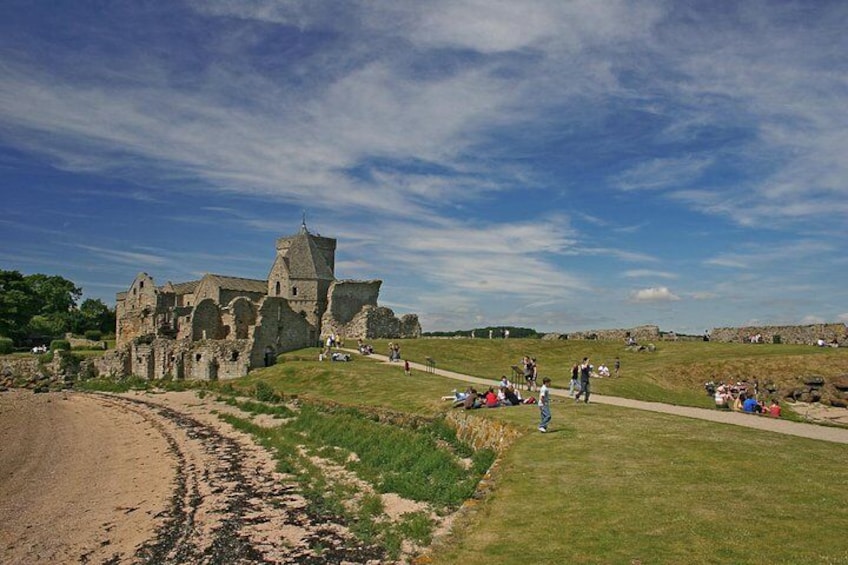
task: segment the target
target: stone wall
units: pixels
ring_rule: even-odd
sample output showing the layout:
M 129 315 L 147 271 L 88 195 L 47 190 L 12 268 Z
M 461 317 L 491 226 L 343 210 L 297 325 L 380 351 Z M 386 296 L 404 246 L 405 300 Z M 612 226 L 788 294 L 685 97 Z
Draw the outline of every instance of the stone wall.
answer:
M 400 335 L 397 337 L 404 338 L 417 338 L 421 337 L 422 331 L 421 325 L 417 314 L 405 314 L 400 319 Z
M 332 333 L 347 340 L 354 339 L 374 339 L 387 338 L 391 339 L 404 338 L 417 338 L 421 336 L 421 327 L 417 315 L 413 314 L 408 314 L 399 319 L 390 308 L 367 304 L 346 323 L 340 323 L 328 314 L 322 322 L 322 336 L 326 337 Z
M 343 326 L 350 323 L 365 305 L 377 306 L 380 288 L 382 283 L 380 280 L 360 281 L 343 280 L 345 281 L 336 281 L 331 284 L 328 291 L 328 306 L 322 322 Z
M 658 326 L 648 325 L 635 327 L 630 329 L 618 329 L 592 330 L 580 332 L 572 332 L 567 334 L 567 339 L 587 339 L 607 341 L 616 341 L 625 342 L 629 336 L 639 343 L 657 341 L 661 339 L 660 331 Z
M 66 333 L 63 339 L 67 341 L 72 349 L 104 349 L 105 342 L 101 340 L 96 341 L 83 338 L 76 338 L 70 333 Z
M 446 419 L 457 431 L 457 437 L 470 445 L 476 450 L 483 448 L 490 448 L 500 453 L 521 435 L 511 424 L 501 421 L 478 416 L 461 409 L 454 409 L 446 413 Z
M 156 316 L 158 309 L 158 297 L 153 278 L 145 273 L 140 273 L 134 280 L 130 288 L 124 296 L 116 302 L 116 341 L 119 348 L 131 342 L 134 338 L 144 335 L 154 334 L 156 329 Z
M 319 337 L 313 326 L 301 315 L 292 310 L 286 299 L 273 297 L 267 297 L 259 305 L 256 325 L 249 336 L 254 342 L 250 355 L 251 367 L 262 367 L 268 365 L 279 353 L 316 345 Z
M 0 376 L 13 378 L 20 377 L 30 377 L 36 374 L 39 370 L 39 362 L 38 358 L 34 357 L 19 358 L 13 357 L 2 357 L 0 360 Z
M 729 327 L 717 328 L 712 329 L 710 336 L 711 341 L 727 343 L 750 343 L 752 336 L 761 335 L 763 343 L 774 343 L 777 335 L 779 343 L 790 344 L 815 344 L 818 339 L 822 339 L 829 343 L 834 340 L 840 345 L 848 345 L 848 329 L 844 323 L 831 323 L 829 324 L 817 324 L 798 326 L 750 326 L 733 328 Z
M 192 327 L 192 340 L 196 341 L 203 340 L 220 339 L 224 338 L 223 326 L 220 309 L 213 299 L 209 298 L 205 298 L 200 301 L 194 309 L 191 321 Z
M 94 369 L 96 374 L 100 376 L 113 378 L 131 374 L 131 351 L 127 348 L 109 351 L 100 357 L 96 357 L 92 359 Z

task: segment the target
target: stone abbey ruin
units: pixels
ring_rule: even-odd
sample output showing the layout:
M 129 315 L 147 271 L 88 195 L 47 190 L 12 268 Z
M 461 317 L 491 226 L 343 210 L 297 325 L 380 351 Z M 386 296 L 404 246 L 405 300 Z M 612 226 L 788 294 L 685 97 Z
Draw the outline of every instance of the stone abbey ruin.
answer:
M 273 364 L 280 353 L 317 345 L 330 333 L 346 340 L 385 338 L 413 338 L 422 335 L 418 315 L 408 314 L 398 318 L 391 309 L 379 306 L 377 302 L 382 280 L 335 280 L 336 240 L 310 233 L 304 222 L 297 234 L 276 240 L 276 256 L 266 281 L 209 274 L 199 280 L 156 286 L 153 278 L 146 273 L 139 273 L 127 291 L 117 294 L 116 349 L 95 363 L 99 374 L 133 375 L 154 379 L 163 378 L 213 380 L 244 376 L 251 369 Z

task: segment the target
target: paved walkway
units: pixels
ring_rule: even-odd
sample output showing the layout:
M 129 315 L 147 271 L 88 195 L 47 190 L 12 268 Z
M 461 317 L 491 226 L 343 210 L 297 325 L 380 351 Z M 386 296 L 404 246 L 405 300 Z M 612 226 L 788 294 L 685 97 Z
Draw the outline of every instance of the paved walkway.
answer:
M 641 401 L 618 397 L 600 395 L 592 393 L 589 402 L 651 411 L 734 425 L 824 441 L 848 444 L 848 429 L 796 422 L 728 411 L 681 406 L 655 402 Z M 428 366 L 423 364 L 410 362 L 410 367 L 416 370 L 433 373 L 442 376 L 475 384 L 490 386 L 497 384 L 496 380 L 486 379 Z M 552 388 L 552 395 L 568 398 L 567 390 Z M 372 354 L 368 357 L 389 363 L 387 355 Z M 347 350 L 352 353 L 357 353 L 357 350 Z M 402 360 L 399 364 L 404 365 Z

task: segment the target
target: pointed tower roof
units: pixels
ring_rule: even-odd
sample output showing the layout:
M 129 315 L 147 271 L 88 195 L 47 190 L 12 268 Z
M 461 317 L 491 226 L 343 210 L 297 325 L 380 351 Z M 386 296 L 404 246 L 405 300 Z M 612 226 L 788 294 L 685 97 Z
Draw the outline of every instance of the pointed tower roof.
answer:
M 288 260 L 289 272 L 291 278 L 334 280 L 333 272 L 316 241 L 316 237 L 309 233 L 304 222 L 299 233 L 291 239 L 291 243 L 285 255 Z

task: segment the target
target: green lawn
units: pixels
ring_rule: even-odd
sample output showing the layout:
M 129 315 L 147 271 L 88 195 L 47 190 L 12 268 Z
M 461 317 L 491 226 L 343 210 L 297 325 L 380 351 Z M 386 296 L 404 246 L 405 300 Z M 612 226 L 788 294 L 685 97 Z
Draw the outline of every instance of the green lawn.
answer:
M 848 446 L 610 406 L 555 401 L 550 434 L 535 432 L 539 410 L 531 406 L 476 411 L 474 416 L 507 420 L 525 434 L 504 453 L 495 471 L 495 490 L 455 523 L 453 536 L 432 549 L 431 562 L 448 564 L 609 563 L 744 563 L 821 564 L 848 563 Z M 714 371 L 733 379 L 758 375 L 761 381 L 813 373 L 828 376 L 847 372 L 846 351 L 788 346 L 695 343 L 659 343 L 655 353 L 624 353 L 620 344 L 593 342 L 546 342 L 535 340 L 403 340 L 400 351 L 409 359 L 423 362 L 426 355 L 436 359 L 437 366 L 495 380 L 526 353 L 539 359 L 541 374 L 553 377 L 555 387 L 567 384 L 567 367 L 587 354 L 597 363 L 622 357 L 622 379 L 598 381 L 596 392 L 701 406 L 711 405 L 702 388 L 704 377 Z M 231 383 L 238 388 L 249 388 L 261 379 L 286 395 L 320 398 L 353 405 L 384 406 L 407 412 L 432 414 L 451 409 L 439 397 L 467 384 L 418 371 L 406 378 L 400 364 L 382 364 L 358 356 L 350 363 L 290 360 Z M 317 350 L 306 350 L 291 356 L 317 360 Z M 382 352 L 386 342 L 376 342 L 376 352 Z
M 421 339 L 400 341 L 403 357 L 423 364 L 427 356 L 436 359 L 436 367 L 497 380 L 503 373 L 511 378 L 511 366 L 516 365 L 524 354 L 537 358 L 539 375 L 551 377 L 555 387 L 567 387 L 571 367 L 587 355 L 595 367 L 604 362 L 612 368 L 616 356 L 621 360 L 621 379 L 592 380 L 593 392 L 649 401 L 656 401 L 689 406 L 713 407 L 713 400 L 704 393 L 703 384 L 710 380 L 736 381 L 756 377 L 761 383 L 800 384 L 802 376 L 817 375 L 829 377 L 848 373 L 848 348 L 817 348 L 813 346 L 729 344 L 706 342 L 657 342 L 655 352 L 628 352 L 623 344 L 617 342 L 576 340 L 548 341 L 533 339 Z M 384 353 L 387 348 L 388 340 L 378 340 L 373 343 L 376 353 Z

